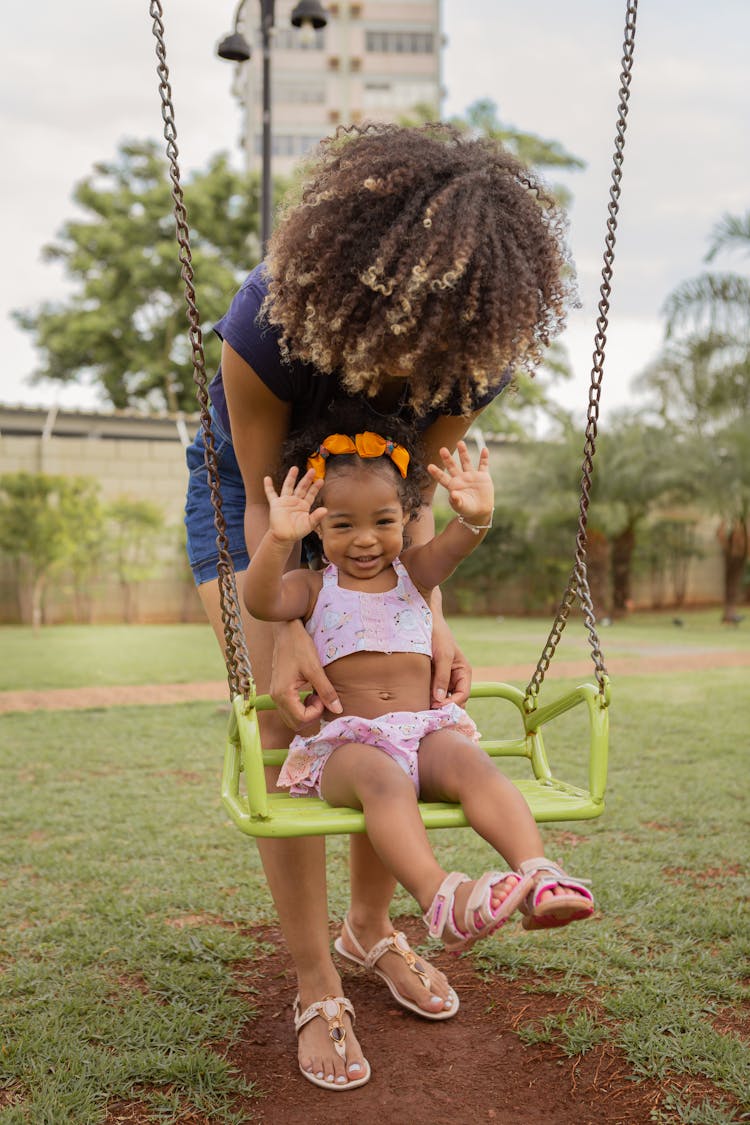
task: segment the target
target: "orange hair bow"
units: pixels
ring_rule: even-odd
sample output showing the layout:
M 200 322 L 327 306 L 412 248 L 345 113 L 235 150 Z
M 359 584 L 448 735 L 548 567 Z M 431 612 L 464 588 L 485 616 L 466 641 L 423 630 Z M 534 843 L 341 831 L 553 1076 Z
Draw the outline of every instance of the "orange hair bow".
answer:
M 329 456 L 339 454 L 357 454 L 362 458 L 376 458 L 386 455 L 390 457 L 403 478 L 406 478 L 410 457 L 408 451 L 402 446 L 373 432 L 365 431 L 352 437 L 341 434 L 333 434 L 326 437 L 316 452 L 308 458 L 307 467 L 314 470 L 316 479 L 325 478 L 326 461 Z

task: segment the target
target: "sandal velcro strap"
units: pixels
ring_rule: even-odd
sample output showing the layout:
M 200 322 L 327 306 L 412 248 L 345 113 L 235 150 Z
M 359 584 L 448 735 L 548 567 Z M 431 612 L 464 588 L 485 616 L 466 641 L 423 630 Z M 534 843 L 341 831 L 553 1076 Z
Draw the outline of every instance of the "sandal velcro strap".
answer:
M 479 878 L 472 890 L 466 905 L 463 922 L 472 936 L 477 938 L 487 936 L 501 927 L 523 900 L 532 881 L 531 877 L 513 872 L 490 871 Z M 500 906 L 493 912 L 491 905 L 492 888 L 510 879 L 516 880 Z
M 458 930 L 453 914 L 454 901 L 456 889 L 463 883 L 470 881 L 466 873 L 452 872 L 443 880 L 434 897 L 428 912 L 424 915 L 423 919 L 428 928 L 430 936 L 441 939 L 446 926 L 453 937 L 463 940 L 470 936 Z
M 461 884 L 470 881 L 465 874 L 456 872 L 449 874 L 442 882 L 424 918 L 431 936 L 441 938 L 449 951 L 455 952 L 470 948 L 476 941 L 489 936 L 502 926 L 523 901 L 533 880 L 533 876 L 525 873 L 492 871 L 483 875 L 472 887 L 462 911 L 456 917 L 455 900 L 456 891 Z M 493 910 L 492 895 L 494 887 L 510 881 L 512 885 L 500 903 Z M 453 940 L 444 936 L 446 929 Z
M 541 874 L 541 879 L 534 878 L 534 886 L 528 897 L 536 901 L 543 890 L 552 888 L 556 885 L 570 890 L 593 902 L 593 896 L 587 888 L 591 883 L 591 879 L 584 879 L 570 876 L 558 865 L 540 856 L 540 858 L 523 862 L 518 869 L 523 875 L 535 877 Z
M 353 1021 L 355 1017 L 353 1005 L 345 996 L 326 996 L 320 1001 L 314 1002 L 303 1013 L 299 1013 L 299 997 L 296 998 L 294 1008 L 294 1025 L 297 1033 L 314 1018 L 320 1017 L 328 1024 L 329 1034 L 335 1050 L 341 1058 L 346 1058 L 346 1028 L 344 1022 L 344 1015 L 349 1014 Z
M 521 863 L 520 871 L 532 880 L 532 885 L 521 906 L 521 912 L 525 915 L 523 923 L 525 929 L 537 929 L 565 925 L 570 922 L 590 918 L 594 910 L 594 897 L 585 884 L 589 884 L 590 880 L 571 877 L 559 865 L 541 857 Z M 541 899 L 546 891 L 558 891 L 552 898 Z

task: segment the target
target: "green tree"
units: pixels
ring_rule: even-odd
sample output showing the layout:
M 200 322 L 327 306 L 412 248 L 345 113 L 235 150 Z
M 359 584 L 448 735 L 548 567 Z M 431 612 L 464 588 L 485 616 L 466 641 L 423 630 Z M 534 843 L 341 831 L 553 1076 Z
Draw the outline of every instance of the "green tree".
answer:
M 626 613 L 631 602 L 633 562 L 639 535 L 643 534 L 649 518 L 663 503 L 676 503 L 690 499 L 694 492 L 690 477 L 686 474 L 682 448 L 667 428 L 661 425 L 650 425 L 635 413 L 623 412 L 616 416 L 598 440 L 597 464 L 592 492 L 592 520 L 606 535 L 611 545 L 611 574 L 613 611 L 618 614 Z
M 748 520 L 750 516 L 750 440 L 747 435 L 747 408 L 750 401 L 750 351 L 737 346 L 727 347 L 724 337 L 712 335 L 704 339 L 696 338 L 667 345 L 663 353 L 639 378 L 636 385 L 650 392 L 650 405 L 655 414 L 671 426 L 682 454 L 685 477 L 698 503 L 718 520 L 716 534 L 722 551 L 724 571 L 723 616 L 726 621 L 736 620 L 737 606 L 743 597 L 743 585 L 748 557 Z
M 18 472 L 0 475 L 0 550 L 13 562 L 16 575 L 21 620 L 29 621 L 37 632 L 43 623 L 43 602 L 45 589 L 50 579 L 70 557 L 75 548 L 75 526 L 70 514 L 78 510 L 90 487 L 90 482 L 83 478 L 70 478 L 39 473 Z
M 42 359 L 33 379 L 64 383 L 88 380 L 98 386 L 111 404 L 119 409 L 134 405 L 156 409 L 187 410 L 195 406 L 191 359 L 167 165 L 154 142 L 123 142 L 114 161 L 101 163 L 75 189 L 73 198 L 83 217 L 65 222 L 56 241 L 44 249 L 46 260 L 59 263 L 74 287 L 70 299 L 14 313 L 17 323 L 32 335 Z M 226 155 L 216 155 L 205 169 L 186 180 L 185 195 L 191 232 L 193 266 L 202 319 L 209 324 L 220 316 L 240 277 L 258 261 L 258 177 L 239 174 L 230 168 Z M 207 333 L 209 359 L 219 356 Z
M 115 574 L 120 584 L 123 597 L 123 616 L 127 624 L 135 620 L 137 610 L 136 599 L 137 584 L 152 576 L 156 567 L 158 550 L 164 526 L 163 511 L 151 501 L 121 497 L 110 504 L 106 510 L 109 524 L 109 543 Z
M 745 599 L 745 587 L 750 549 L 748 526 L 750 521 L 750 436 L 746 418 L 735 418 L 706 438 L 694 443 L 691 450 L 695 476 L 700 486 L 700 497 L 706 508 L 718 518 L 716 536 L 722 552 L 724 589 L 723 620 L 731 624 L 738 620 L 738 607 Z
M 747 436 L 747 419 L 750 406 L 750 282 L 744 275 L 705 273 L 673 290 L 665 305 L 667 339 L 661 354 L 641 375 L 636 386 L 647 393 L 649 409 L 678 430 L 685 453 L 686 470 L 705 509 L 718 518 L 717 535 L 724 562 L 724 621 L 736 621 L 749 556 L 750 480 L 750 443 Z M 707 261 L 730 249 L 750 250 L 750 212 L 743 217 L 725 216 L 714 230 Z
M 660 608 L 667 600 L 667 583 L 671 586 L 671 600 L 675 606 L 682 606 L 685 602 L 690 565 L 694 559 L 701 557 L 702 553 L 697 541 L 697 522 L 694 517 L 687 515 L 683 517 L 658 518 L 648 524 L 639 534 L 634 557 L 634 567 L 647 574 L 650 582 L 652 608 Z
M 516 155 L 524 164 L 538 169 L 560 168 L 569 170 L 585 168 L 585 162 L 567 151 L 558 141 L 544 139 L 535 134 L 529 133 L 500 121 L 496 104 L 492 99 L 484 98 L 476 101 L 469 106 L 464 117 L 457 117 L 452 120 L 460 128 L 466 128 L 474 132 L 500 141 Z M 561 201 L 565 201 L 567 194 L 563 191 Z
M 562 381 L 569 381 L 573 375 L 567 352 L 561 342 L 555 340 L 547 350 L 542 364 L 532 377 L 526 372 L 519 373 L 509 387 L 483 411 L 474 428 L 480 432 L 523 441 L 533 440 L 543 432 L 549 438 L 562 436 L 570 426 L 571 414 L 555 400 L 555 387 Z
M 645 425 L 637 414 L 624 412 L 615 417 L 597 439 L 587 524 L 587 570 L 592 597 L 597 613 L 626 613 L 631 599 L 633 557 L 639 534 L 650 516 L 665 500 L 674 501 L 690 495 L 680 451 L 666 439 L 663 425 Z M 583 437 L 569 422 L 557 439 L 527 446 L 527 456 L 519 460 L 517 471 L 502 483 L 504 503 L 511 501 L 530 516 L 528 534 L 540 589 L 561 594 L 573 565 L 580 504 Z
M 459 130 L 499 140 L 525 164 L 536 169 L 562 168 L 568 170 L 583 169 L 586 162 L 567 151 L 558 141 L 545 139 L 502 122 L 499 117 L 497 104 L 491 98 L 483 98 L 475 101 L 468 107 L 463 115 L 454 115 L 448 122 Z M 437 120 L 436 108 L 428 103 L 417 103 L 411 112 L 399 118 L 402 124 L 417 125 Z M 562 203 L 570 202 L 567 190 L 558 186 L 555 190 Z
M 747 339 L 750 332 L 750 280 L 744 275 L 734 272 L 705 271 L 701 274 L 678 285 L 667 298 L 664 308 L 668 338 L 688 326 L 702 335 L 725 331 L 731 336 Z M 735 252 L 747 256 L 750 252 L 750 210 L 743 215 L 725 214 L 714 227 L 705 261 L 710 262 L 722 254 Z
M 66 569 L 72 576 L 77 618 L 79 622 L 91 623 L 92 618 L 91 587 L 101 568 L 107 552 L 107 535 L 105 511 L 100 499 L 100 487 L 98 482 L 90 478 L 79 478 L 69 483 L 73 486 L 67 490 L 62 503 L 66 524 L 70 538 L 70 549 L 65 560 Z

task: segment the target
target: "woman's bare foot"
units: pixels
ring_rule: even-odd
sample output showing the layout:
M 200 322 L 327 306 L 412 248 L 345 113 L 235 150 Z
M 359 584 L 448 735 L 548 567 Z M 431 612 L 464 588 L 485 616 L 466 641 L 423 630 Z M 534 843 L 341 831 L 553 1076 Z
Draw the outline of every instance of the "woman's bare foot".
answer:
M 298 1056 L 300 1068 L 319 1080 L 340 1088 L 362 1079 L 367 1070 L 367 1064 L 353 1029 L 351 1017 L 346 1012 L 343 1017 L 346 1056 L 343 1060 L 336 1051 L 325 1018 L 313 1018 L 298 1031 Z M 342 996 L 341 980 L 335 973 L 324 979 L 300 983 L 299 996 L 299 1012 L 304 1013 L 308 1006 L 329 997 Z
M 431 1016 L 458 1011 L 458 1000 L 445 975 L 426 960 L 421 954 L 414 956 L 411 951 L 406 955 L 387 949 L 377 960 L 376 968 L 388 979 L 392 992 Z M 384 938 L 388 938 L 394 934 L 393 925 L 387 917 L 375 919 L 355 916 L 351 911 L 348 918 L 349 932 L 345 923 L 336 945 L 340 952 L 352 954 L 355 960 L 371 950 Z

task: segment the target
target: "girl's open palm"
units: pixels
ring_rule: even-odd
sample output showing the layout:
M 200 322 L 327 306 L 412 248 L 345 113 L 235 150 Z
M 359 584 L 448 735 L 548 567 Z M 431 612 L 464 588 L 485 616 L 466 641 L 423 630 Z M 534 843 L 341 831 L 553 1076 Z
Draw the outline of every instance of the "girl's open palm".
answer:
M 298 471 L 297 467 L 291 467 L 282 485 L 281 491 L 277 495 L 270 477 L 264 477 L 264 489 L 269 505 L 269 531 L 280 540 L 298 541 L 317 528 L 327 511 L 324 507 L 320 507 L 311 512 L 311 508 L 324 483 L 324 479 L 316 479 L 311 469 L 297 482 Z
M 458 464 L 447 448 L 441 448 L 440 455 L 443 465 L 442 469 L 432 464 L 428 465 L 428 471 L 435 481 L 445 487 L 449 495 L 449 503 L 455 512 L 468 520 L 482 522 L 491 516 L 494 506 L 494 487 L 489 471 L 489 454 L 486 447 L 481 450 L 477 468 L 473 468 L 466 444 L 463 440 L 457 443 Z

